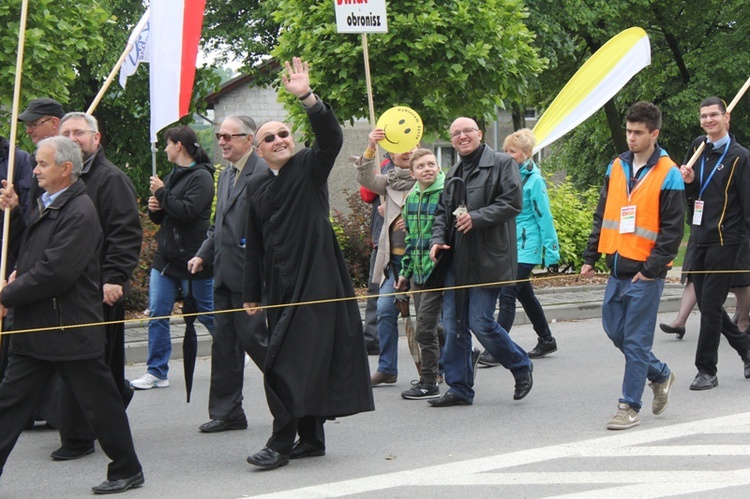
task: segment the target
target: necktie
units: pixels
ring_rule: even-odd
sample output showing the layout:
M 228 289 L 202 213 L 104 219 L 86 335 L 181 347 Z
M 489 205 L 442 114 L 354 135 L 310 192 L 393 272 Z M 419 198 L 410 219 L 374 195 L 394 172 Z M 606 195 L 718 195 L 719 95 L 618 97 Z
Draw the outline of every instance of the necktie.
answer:
M 236 167 L 234 165 L 230 165 L 229 168 L 229 177 L 230 177 L 228 193 L 228 197 L 231 197 L 236 181 L 238 171 Z

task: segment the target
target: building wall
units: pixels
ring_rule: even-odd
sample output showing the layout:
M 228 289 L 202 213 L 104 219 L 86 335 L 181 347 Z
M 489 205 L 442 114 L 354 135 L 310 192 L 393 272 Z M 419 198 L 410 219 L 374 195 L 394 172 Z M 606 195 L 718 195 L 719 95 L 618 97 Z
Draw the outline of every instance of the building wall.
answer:
M 359 185 L 356 181 L 356 171 L 350 158 L 360 156 L 367 146 L 370 127 L 368 121 L 361 120 L 352 125 L 348 123 L 343 126 L 344 134 L 344 144 L 329 178 L 329 196 L 331 209 L 348 213 L 347 194 L 359 191 Z M 214 118 L 217 125 L 227 116 L 233 114 L 248 114 L 258 123 L 269 121 L 287 121 L 287 114 L 282 104 L 277 101 L 277 92 L 271 87 L 260 87 L 240 86 L 226 93 L 214 104 Z M 498 110 L 496 122 L 488 126 L 484 136 L 484 141 L 497 150 L 502 150 L 503 139 L 513 131 L 512 114 L 503 110 Z M 442 168 L 449 168 L 455 160 L 455 153 L 449 141 L 442 140 L 434 143 L 426 143 L 422 146 L 435 150 Z M 220 149 L 216 143 L 214 163 L 221 163 Z M 537 120 L 527 118 L 527 125 L 532 129 Z M 381 158 L 384 151 L 380 150 Z
M 241 86 L 223 95 L 221 99 L 214 104 L 214 118 L 217 130 L 225 117 L 234 114 L 243 114 L 251 116 L 258 124 L 269 121 L 287 121 L 287 114 L 282 104 L 277 101 L 277 92 L 271 87 L 257 87 Z M 329 194 L 331 210 L 348 211 L 346 196 L 347 192 L 358 192 L 359 185 L 356 181 L 356 171 L 350 159 L 351 156 L 359 156 L 367 146 L 370 128 L 366 121 L 361 121 L 352 126 L 348 123 L 343 126 L 344 132 L 344 144 L 329 179 Z M 223 162 L 217 142 L 214 149 L 216 155 L 213 159 L 216 164 Z M 301 147 L 298 142 L 297 148 Z

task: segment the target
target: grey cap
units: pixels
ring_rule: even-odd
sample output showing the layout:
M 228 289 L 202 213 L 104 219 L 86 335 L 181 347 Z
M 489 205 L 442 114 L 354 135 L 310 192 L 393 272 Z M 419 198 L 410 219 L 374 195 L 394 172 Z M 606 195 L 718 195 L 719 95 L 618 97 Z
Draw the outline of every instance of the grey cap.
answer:
M 19 121 L 29 122 L 34 121 L 44 116 L 52 116 L 62 118 L 65 113 L 61 104 L 56 100 L 49 98 L 39 98 L 31 101 L 26 108 L 18 117 Z

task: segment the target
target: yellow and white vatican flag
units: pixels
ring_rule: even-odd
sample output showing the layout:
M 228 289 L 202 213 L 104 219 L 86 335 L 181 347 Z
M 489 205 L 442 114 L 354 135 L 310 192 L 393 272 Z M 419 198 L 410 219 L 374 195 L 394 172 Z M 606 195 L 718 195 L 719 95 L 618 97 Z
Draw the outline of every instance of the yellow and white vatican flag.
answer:
M 636 74 L 651 63 L 650 41 L 643 28 L 633 27 L 622 32 L 611 39 L 588 59 L 568 82 L 539 120 L 533 130 L 537 143 L 534 152 L 538 151 L 552 143 L 583 122 L 607 102 Z

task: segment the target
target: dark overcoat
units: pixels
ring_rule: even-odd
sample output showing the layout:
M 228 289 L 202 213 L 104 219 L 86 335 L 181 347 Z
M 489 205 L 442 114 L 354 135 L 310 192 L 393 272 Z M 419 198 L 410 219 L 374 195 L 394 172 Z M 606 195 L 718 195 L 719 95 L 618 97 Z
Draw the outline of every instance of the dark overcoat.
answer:
M 522 208 L 522 186 L 517 163 L 508 154 L 496 152 L 488 146 L 481 145 L 480 157 L 476 167 L 468 171 L 463 169 L 462 159 L 452 167 L 446 176 L 446 186 L 449 179 L 458 176 L 462 177 L 465 183 L 467 208 L 472 220 L 472 229 L 463 236 L 461 256 L 455 254 L 454 258 L 464 258 L 467 270 L 466 276 L 457 276 L 460 284 L 479 284 L 511 281 L 515 279 L 517 264 L 517 245 L 515 219 Z M 450 218 L 446 211 L 445 200 L 442 200 L 436 212 L 430 245 L 439 244 L 452 244 L 448 239 L 448 225 Z
M 21 243 L 17 262 L 17 277 L 2 290 L 2 304 L 14 308 L 14 326 L 16 330 L 85 324 L 103 322 L 99 256 L 102 241 L 102 231 L 96 210 L 91 200 L 85 193 L 85 184 L 79 179 L 42 211 L 38 208 L 33 210 Z M 104 351 L 104 325 L 15 334 L 10 336 L 10 348 L 12 353 L 52 361 L 91 359 L 102 355 Z M 23 224 L 18 210 L 13 211 L 19 215 L 11 223 Z
M 275 176 L 270 170 L 252 176 L 248 184 L 249 212 L 243 302 L 262 302 L 262 283 L 265 287 L 268 305 L 287 304 L 354 297 L 354 291 L 345 262 L 329 219 L 327 180 L 343 141 L 342 129 L 329 105 L 317 105 L 310 109 L 310 121 L 316 140 L 311 148 L 298 151 Z M 284 425 L 293 417 L 313 416 L 330 417 L 344 416 L 374 409 L 369 371 L 359 310 L 355 299 L 345 301 L 268 309 L 269 344 L 264 373 L 267 400 L 276 424 Z
M 95 205 L 103 232 L 103 241 L 101 255 L 101 273 L 102 283 L 122 285 L 126 293 L 129 288 L 129 280 L 139 261 L 143 232 L 140 222 L 136 191 L 132 182 L 126 174 L 106 158 L 104 149 L 100 146 L 91 160 L 85 163 L 80 177 L 86 186 L 87 194 Z

